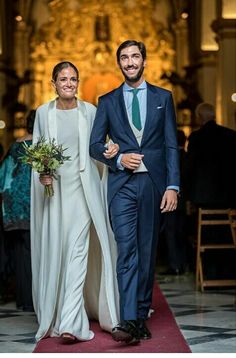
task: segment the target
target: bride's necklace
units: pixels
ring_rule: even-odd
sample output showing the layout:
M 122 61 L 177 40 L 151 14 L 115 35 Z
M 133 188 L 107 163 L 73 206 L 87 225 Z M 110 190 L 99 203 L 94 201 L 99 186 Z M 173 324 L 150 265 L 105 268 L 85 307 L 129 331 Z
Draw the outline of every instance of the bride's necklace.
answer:
M 73 101 L 74 102 L 68 102 L 64 101 L 66 102 L 60 100 L 60 98 L 58 98 L 57 101 L 57 109 L 66 110 L 73 109 L 77 107 L 77 101 L 75 97 Z

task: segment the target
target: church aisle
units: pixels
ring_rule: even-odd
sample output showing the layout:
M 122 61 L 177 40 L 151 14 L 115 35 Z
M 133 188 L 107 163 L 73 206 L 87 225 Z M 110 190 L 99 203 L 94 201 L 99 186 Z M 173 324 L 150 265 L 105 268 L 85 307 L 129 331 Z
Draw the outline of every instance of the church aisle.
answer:
M 176 320 L 193 353 L 236 353 L 236 348 L 235 344 L 236 338 L 236 320 L 235 289 L 230 289 L 218 290 L 220 289 L 208 290 L 203 294 L 194 290 L 194 278 L 192 274 L 187 274 L 177 277 L 168 276 L 160 278 L 158 282 L 169 304 L 175 315 Z M 15 303 L 12 302 L 4 305 L 0 304 L 0 353 L 28 353 L 32 352 L 35 346 L 35 341 L 34 337 L 37 329 L 37 324 L 35 314 L 20 311 L 15 309 Z

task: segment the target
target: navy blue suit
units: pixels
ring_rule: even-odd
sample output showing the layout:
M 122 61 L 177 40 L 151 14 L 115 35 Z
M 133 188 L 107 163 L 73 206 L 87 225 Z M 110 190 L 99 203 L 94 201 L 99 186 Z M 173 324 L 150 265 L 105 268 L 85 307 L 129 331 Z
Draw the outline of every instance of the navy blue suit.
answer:
M 120 297 L 120 311 L 121 319 L 130 320 L 147 317 L 151 303 L 153 282 L 155 271 L 155 261 L 160 219 L 160 201 L 168 185 L 179 186 L 179 167 L 178 148 L 176 136 L 176 123 L 174 107 L 171 92 L 147 83 L 147 115 L 141 145 L 137 141 L 130 126 L 125 106 L 122 86 L 99 98 L 99 102 L 90 141 L 90 155 L 109 166 L 108 185 L 108 204 L 111 222 L 118 248 L 117 274 Z M 117 165 L 117 160 L 120 153 L 136 153 L 144 155 L 143 161 L 148 171 L 143 173 L 133 173 L 130 169 L 118 170 Z M 107 136 L 115 143 L 119 144 L 120 150 L 116 157 L 108 160 L 103 156 Z

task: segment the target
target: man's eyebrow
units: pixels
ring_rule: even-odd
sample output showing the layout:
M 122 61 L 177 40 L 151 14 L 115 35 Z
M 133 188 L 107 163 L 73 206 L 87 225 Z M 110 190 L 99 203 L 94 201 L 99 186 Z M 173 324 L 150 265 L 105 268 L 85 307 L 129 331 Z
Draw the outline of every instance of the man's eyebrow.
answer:
M 133 53 L 129 56 L 138 56 L 136 55 L 141 56 L 141 54 L 139 53 Z M 119 57 L 127 57 L 130 55 L 126 54 L 123 54 Z

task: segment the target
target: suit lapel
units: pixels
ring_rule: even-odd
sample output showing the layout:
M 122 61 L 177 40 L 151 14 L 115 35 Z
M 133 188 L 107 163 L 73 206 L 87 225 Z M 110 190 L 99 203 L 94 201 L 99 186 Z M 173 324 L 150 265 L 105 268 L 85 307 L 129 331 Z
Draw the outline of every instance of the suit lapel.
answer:
M 158 113 L 158 107 L 163 107 L 162 99 L 161 95 L 156 87 L 152 86 L 147 82 L 147 110 L 146 119 L 141 145 L 143 145 L 148 138 L 149 134 L 151 133 L 152 127 L 154 122 L 153 119 Z M 126 133 L 128 134 L 132 141 L 134 141 L 138 145 L 136 138 L 130 126 L 126 110 L 125 105 L 123 94 L 123 83 L 114 93 L 112 100 L 113 100 L 113 104 L 115 108 L 115 112 L 121 124 L 125 129 Z
M 125 131 L 130 138 L 138 144 L 138 143 L 134 134 L 130 126 L 128 117 L 125 105 L 123 93 L 123 83 L 114 93 L 113 98 L 112 98 L 115 109 L 115 113 L 117 114 L 118 118 L 121 123 L 122 127 L 126 128 L 125 129 Z
M 142 140 L 141 145 L 143 145 L 151 132 L 153 121 L 154 116 L 157 115 L 158 107 L 158 106 L 162 106 L 161 103 L 161 99 L 159 94 L 155 87 L 151 86 L 148 82 L 147 85 L 147 108 L 146 119 Z

